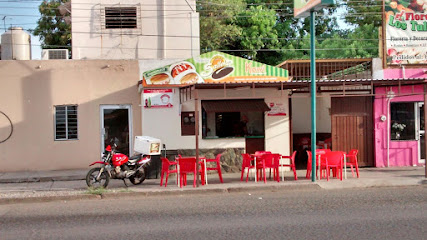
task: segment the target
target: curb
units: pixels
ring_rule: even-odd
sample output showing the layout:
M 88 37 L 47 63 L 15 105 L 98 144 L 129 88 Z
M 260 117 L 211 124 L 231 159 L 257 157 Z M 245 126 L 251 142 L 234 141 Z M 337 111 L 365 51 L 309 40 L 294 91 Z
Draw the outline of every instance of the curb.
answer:
M 0 179 L 0 183 L 27 183 L 42 182 L 61 181 L 76 181 L 85 180 L 85 178 L 83 177 L 66 177 L 62 176 L 60 177 L 36 177 L 24 179 L 20 178 L 14 179 Z
M 44 202 L 61 201 L 82 200 L 102 199 L 100 195 L 88 194 L 75 194 L 77 195 L 63 196 L 51 196 L 35 197 L 15 198 L 0 198 L 0 205 L 12 204 L 23 203 L 37 203 Z
M 100 194 L 79 194 L 63 196 L 50 196 L 30 197 L 0 198 L 0 205 L 23 203 L 36 203 L 58 201 L 87 200 L 92 200 L 111 199 L 127 197 L 140 197 L 163 196 L 174 196 L 195 195 L 218 194 L 237 193 L 252 192 L 269 191 L 292 190 L 320 190 L 321 188 L 316 184 L 305 184 L 301 185 L 294 185 L 272 186 L 261 186 L 239 187 L 216 188 L 208 189 L 193 189 L 171 190 L 162 191 L 160 190 L 153 191 L 117 192 L 108 192 Z

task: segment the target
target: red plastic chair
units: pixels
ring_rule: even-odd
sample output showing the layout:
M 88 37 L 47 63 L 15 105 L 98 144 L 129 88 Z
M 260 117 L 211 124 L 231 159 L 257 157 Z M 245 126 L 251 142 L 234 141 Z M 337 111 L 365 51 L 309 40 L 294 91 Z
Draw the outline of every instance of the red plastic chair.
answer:
M 307 151 L 308 157 L 307 164 L 307 168 L 306 177 L 308 180 L 311 176 L 312 168 L 312 156 L 311 151 Z M 329 149 L 316 149 L 316 160 L 317 158 L 316 164 L 317 162 L 316 166 L 320 165 L 319 164 L 318 156 L 332 151 Z M 316 178 L 317 176 L 317 168 L 316 170 Z
M 162 164 L 161 177 L 160 186 L 162 186 L 163 182 L 164 174 L 166 174 L 165 184 L 165 188 L 167 186 L 168 178 L 169 174 L 176 173 L 177 173 L 177 162 L 172 162 L 167 159 L 168 158 L 162 157 L 161 158 Z M 170 169 L 171 166 L 173 166 L 176 168 L 174 169 Z
M 256 150 L 255 155 L 267 154 L 271 154 L 271 152 L 269 151 L 257 151 Z
M 266 182 L 266 169 L 268 168 L 273 171 L 273 179 L 277 181 L 280 181 L 279 170 L 281 155 L 279 154 L 271 154 L 265 153 L 267 154 L 263 154 L 259 157 L 257 157 L 256 170 L 257 168 L 257 179 L 259 179 L 260 172 L 263 179 L 264 177 L 264 182 Z
M 221 170 L 221 163 L 220 165 L 221 154 L 218 154 L 215 159 L 206 159 L 206 162 L 207 166 L 206 170 L 209 171 L 213 170 L 218 172 L 219 178 L 221 183 L 223 183 L 223 180 Z M 216 163 L 216 166 L 214 167 L 207 167 L 209 166 L 208 164 L 209 162 L 214 163 Z
M 290 156 L 281 156 L 282 159 L 290 159 L 290 163 L 288 164 L 280 164 L 281 167 L 290 167 L 292 170 L 294 175 L 294 179 L 297 180 L 297 176 L 295 163 L 295 159 L 297 152 L 298 151 L 294 151 L 292 155 Z M 284 175 L 282 171 L 282 179 L 284 182 Z
M 181 158 L 177 158 L 178 162 L 180 179 L 180 187 L 186 186 L 187 180 L 187 175 L 188 173 L 192 173 L 194 175 L 193 186 L 194 187 L 196 187 L 197 172 L 196 163 L 196 158 L 192 157 L 187 158 L 183 157 Z
M 359 178 L 359 174 L 358 161 L 357 157 L 358 151 L 357 149 L 351 149 L 346 155 L 346 157 L 348 157 L 346 162 L 346 166 L 350 166 L 351 168 L 353 178 L 354 176 L 353 166 L 354 166 L 356 170 L 357 178 Z
M 241 177 L 241 181 L 243 181 L 243 177 L 245 169 L 247 169 L 246 183 L 247 181 L 248 183 L 249 174 L 249 170 L 255 168 L 255 166 L 250 163 L 253 161 L 253 160 L 251 156 L 249 154 L 245 153 L 243 154 L 242 155 L 242 162 Z
M 320 180 L 322 177 L 323 170 L 327 171 L 325 172 L 328 182 L 331 169 L 336 169 L 337 174 L 337 178 L 339 174 L 339 176 L 341 181 L 342 181 L 343 175 L 343 169 L 344 153 L 340 151 L 332 151 L 321 155 L 320 160 Z

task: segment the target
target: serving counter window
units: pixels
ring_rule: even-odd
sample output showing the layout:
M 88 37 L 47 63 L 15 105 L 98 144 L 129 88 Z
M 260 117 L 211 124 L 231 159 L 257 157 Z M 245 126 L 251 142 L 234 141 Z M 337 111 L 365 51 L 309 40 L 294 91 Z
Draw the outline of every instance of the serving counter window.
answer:
M 254 136 L 264 136 L 265 131 L 264 122 L 264 111 L 270 110 L 269 109 L 263 100 L 253 99 L 247 100 L 228 100 L 202 101 L 202 137 L 206 139 L 213 138 L 228 138 Z

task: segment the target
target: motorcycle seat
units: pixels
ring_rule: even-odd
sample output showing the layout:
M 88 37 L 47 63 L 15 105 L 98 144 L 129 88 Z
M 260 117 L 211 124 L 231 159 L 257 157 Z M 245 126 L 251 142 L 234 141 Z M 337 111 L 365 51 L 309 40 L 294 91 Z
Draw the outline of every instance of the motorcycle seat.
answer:
M 129 157 L 129 162 L 134 163 L 141 159 L 142 154 L 139 154 Z

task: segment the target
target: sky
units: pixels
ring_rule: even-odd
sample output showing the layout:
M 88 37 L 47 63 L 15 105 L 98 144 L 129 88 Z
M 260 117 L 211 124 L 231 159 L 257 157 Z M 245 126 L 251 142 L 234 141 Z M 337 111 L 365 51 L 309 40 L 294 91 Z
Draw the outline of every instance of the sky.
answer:
M 34 29 L 37 25 L 37 21 L 40 17 L 40 14 L 38 10 L 38 7 L 42 1 L 40 0 L 0 0 L 0 35 L 5 32 L 5 26 L 7 30 L 10 26 L 18 27 L 22 27 L 28 33 L 28 29 Z M 40 42 L 38 37 L 31 35 L 31 39 L 32 59 L 41 59 L 41 53 Z

